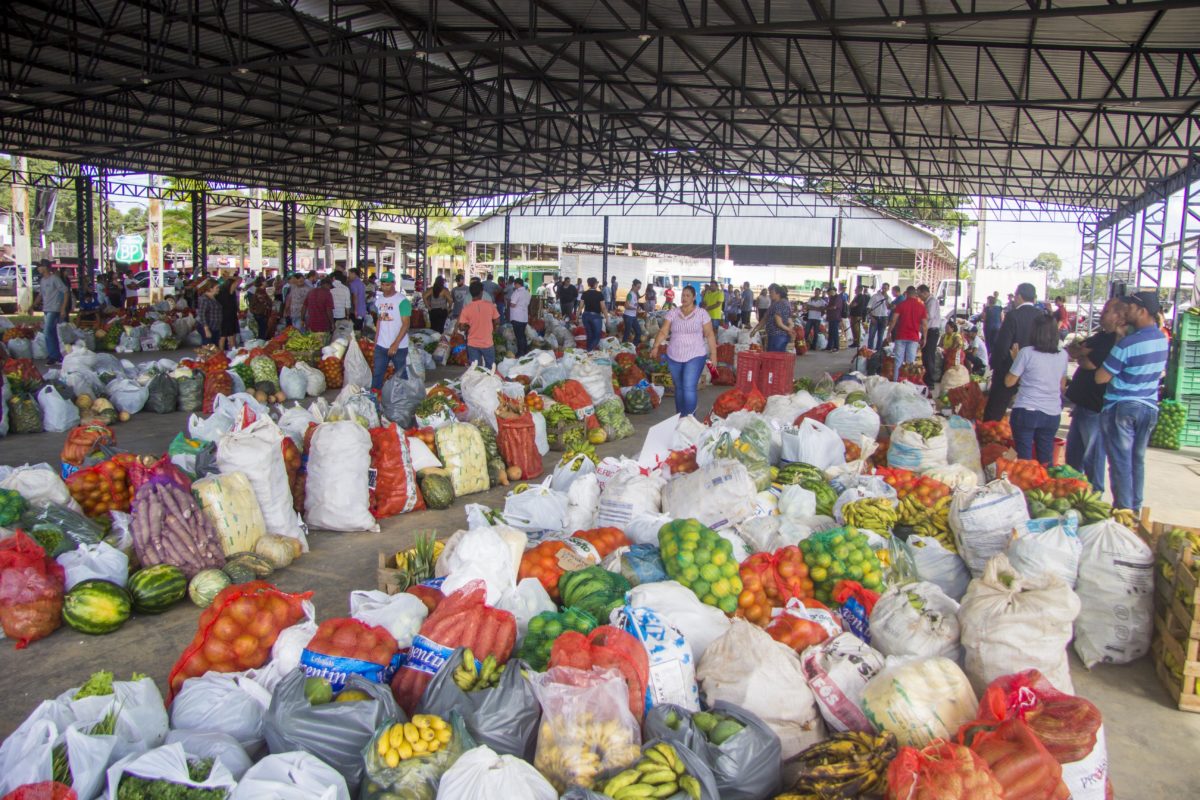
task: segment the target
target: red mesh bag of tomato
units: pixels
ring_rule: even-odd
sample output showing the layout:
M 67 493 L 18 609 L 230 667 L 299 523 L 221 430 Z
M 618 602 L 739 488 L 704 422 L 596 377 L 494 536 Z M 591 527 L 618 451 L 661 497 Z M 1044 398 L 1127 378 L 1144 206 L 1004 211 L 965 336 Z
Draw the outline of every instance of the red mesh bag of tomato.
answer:
M 1062 768 L 1024 721 L 1013 717 L 998 724 L 971 722 L 960 728 L 956 737 L 957 742 L 968 746 L 986 762 L 992 773 L 1003 789 L 1005 800 L 1070 800 L 1070 793 L 1062 780 Z
M 371 443 L 371 470 L 369 474 L 370 510 L 373 516 L 378 519 L 418 510 L 425 508 L 414 467 L 408 437 L 392 422 L 388 427 L 377 427 L 370 431 Z
M 746 394 L 736 389 L 732 389 L 724 392 L 719 395 L 714 402 L 711 415 L 724 418 L 730 414 L 743 409 L 746 403 Z
M 23 649 L 31 642 L 49 635 L 61 625 L 64 587 L 64 570 L 39 544 L 18 529 L 14 535 L 0 542 L 0 626 L 8 638 L 16 640 L 16 649 Z
M 531 414 L 526 412 L 514 417 L 497 416 L 498 430 L 496 437 L 498 449 L 505 463 L 510 467 L 517 466 L 521 471 L 521 480 L 530 480 L 538 477 L 543 473 L 542 457 L 537 447 L 536 438 L 536 428 Z
M 1051 478 L 1039 488 L 1042 490 L 1048 492 L 1056 498 L 1064 498 L 1076 492 L 1082 491 L 1087 492 L 1091 491 L 1091 486 L 1088 481 L 1077 478 Z
M 216 398 L 220 395 L 229 395 L 233 393 L 233 383 L 232 378 L 226 370 L 222 369 L 211 371 L 205 370 L 203 402 L 202 410 L 205 415 L 212 414 Z
M 319 361 L 317 366 L 324 375 L 328 389 L 339 389 L 343 387 L 344 376 L 343 371 L 343 365 L 341 359 L 334 356 L 327 356 Z
M 76 471 L 66 479 L 67 489 L 88 517 L 101 517 L 113 510 L 129 513 L 131 507 L 132 489 L 129 483 L 128 466 L 137 460 L 131 455 L 122 454 L 90 467 Z
M 1038 488 L 1049 481 L 1049 475 L 1044 465 L 1034 459 L 1021 459 L 1011 460 L 1004 458 L 999 458 L 994 462 L 996 479 L 1003 477 L 1015 486 L 1025 491 Z
M 901 748 L 887 768 L 887 800 L 1005 800 L 1004 790 L 983 759 L 969 748 L 961 745 L 939 740 L 920 750 L 906 746 Z
M 352 617 L 341 617 L 327 620 L 321 623 L 316 633 L 301 653 L 300 665 L 310 677 L 321 677 L 329 680 L 334 691 L 340 691 L 351 675 L 358 675 L 371 682 L 388 683 L 399 666 L 400 658 L 398 644 L 392 635 L 383 627 L 370 625 Z
M 592 545 L 598 553 L 601 560 L 620 547 L 627 546 L 631 544 L 625 533 L 618 528 L 612 527 L 602 527 L 583 531 L 576 531 L 571 538 L 580 539 Z
M 976 434 L 977 440 L 981 447 L 990 444 L 999 444 L 1009 447 L 1015 446 L 1010 423 L 1007 419 L 994 421 L 983 421 L 976 423 Z
M 824 424 L 827 417 L 837 406 L 832 403 L 822 403 L 797 416 L 792 425 L 798 426 L 805 419 L 811 419 L 817 422 Z
M 794 598 L 802 599 L 813 596 L 813 583 L 808 577 L 808 569 L 800 549 L 793 544 L 770 553 L 762 552 L 753 554 L 742 562 L 739 572 L 743 582 L 743 593 L 749 588 L 761 593 L 763 598 L 771 607 L 781 607 Z M 752 623 L 757 621 L 744 614 Z
M 569 379 L 553 385 L 551 395 L 555 400 L 568 406 L 578 413 L 593 408 L 593 401 L 584 386 L 576 380 Z M 599 422 L 595 416 L 594 412 L 587 412 L 582 418 L 585 422 L 587 428 L 591 429 L 599 426 Z
M 196 635 L 177 661 L 169 674 L 169 701 L 188 678 L 200 676 L 209 671 L 232 672 L 261 667 L 270 658 L 270 650 L 281 631 L 301 620 L 305 615 L 304 603 L 313 593 L 289 594 L 264 581 L 253 581 L 244 584 L 228 586 L 217 594 L 210 606 L 201 614 Z
M 630 709 L 636 720 L 641 721 L 645 710 L 645 699 L 649 676 L 649 661 L 645 647 L 632 635 L 611 625 L 603 625 L 594 629 L 587 635 L 571 630 L 564 632 L 553 643 L 547 668 L 566 666 L 587 671 L 594 667 L 613 668 L 620 672 L 627 685 Z
M 54 781 L 45 781 L 37 783 L 27 784 L 19 787 L 5 795 L 2 800 L 77 800 L 78 796 L 74 789 L 62 783 Z
M 491 654 L 501 664 L 506 663 L 516 644 L 516 621 L 511 613 L 486 605 L 486 587 L 482 581 L 473 581 L 444 598 L 425 620 L 413 642 L 406 661 L 390 682 L 397 703 L 408 713 L 412 714 L 427 685 L 457 647 L 470 647 L 477 659 L 482 660 Z
M 1025 722 L 1050 754 L 1063 768 L 1063 779 L 1073 796 L 1087 796 L 1103 781 L 1107 800 L 1113 798 L 1113 789 L 1108 773 L 1108 758 L 1102 732 L 1102 716 L 1100 710 L 1089 700 L 1060 692 L 1036 669 L 999 677 L 987 687 L 980 702 L 977 724 L 994 725 L 1009 719 L 1019 719 Z
M 822 643 L 827 639 L 842 633 L 842 626 L 837 616 L 827 606 L 812 598 L 790 600 L 783 612 L 773 618 L 766 628 L 766 632 L 774 639 L 790 647 L 800 653 L 810 646 Z

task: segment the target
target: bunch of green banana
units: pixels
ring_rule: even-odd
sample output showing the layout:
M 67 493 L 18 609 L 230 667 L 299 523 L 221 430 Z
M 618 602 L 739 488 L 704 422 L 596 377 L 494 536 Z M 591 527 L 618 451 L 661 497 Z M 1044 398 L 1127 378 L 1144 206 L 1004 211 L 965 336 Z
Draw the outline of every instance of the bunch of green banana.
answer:
M 1090 524 L 1110 518 L 1113 513 L 1113 506 L 1103 501 L 1101 492 L 1081 490 L 1071 494 L 1066 498 L 1070 504 L 1080 515 L 1083 524 Z
M 944 430 L 942 421 L 938 418 L 934 417 L 914 419 L 901 423 L 900 428 L 918 433 L 923 439 L 928 440 L 942 434 Z
M 626 800 L 630 798 L 662 798 L 669 797 L 682 790 L 693 800 L 701 800 L 701 785 L 695 777 L 687 773 L 685 765 L 671 745 L 663 741 L 644 751 L 642 758 L 633 767 L 618 774 L 604 784 L 602 793 L 615 800 Z
M 864 528 L 885 536 L 889 534 L 899 519 L 899 515 L 889 499 L 883 497 L 865 498 L 848 503 L 841 508 L 845 523 L 856 528 Z
M 464 692 L 470 692 L 496 687 L 505 669 L 505 665 L 498 664 L 494 656 L 489 653 L 481 663 L 477 663 L 471 648 L 464 648 L 461 664 L 452 672 L 452 677 L 456 685 Z
M 882 796 L 887 787 L 886 774 L 887 766 L 897 753 L 898 746 L 894 735 L 890 733 L 875 734 L 858 732 L 835 733 L 831 738 L 804 751 L 797 757 L 798 777 L 788 796 L 810 797 L 828 800 Z

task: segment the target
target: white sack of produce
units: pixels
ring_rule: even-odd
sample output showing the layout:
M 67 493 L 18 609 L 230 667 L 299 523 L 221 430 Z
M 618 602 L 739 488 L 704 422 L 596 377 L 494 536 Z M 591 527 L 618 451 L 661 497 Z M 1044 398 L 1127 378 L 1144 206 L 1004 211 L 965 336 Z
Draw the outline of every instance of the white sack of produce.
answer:
M 783 461 L 793 463 L 807 463 L 822 469 L 845 463 L 845 449 L 840 436 L 828 426 L 809 418 L 804 418 L 796 427 L 784 427 L 781 436 L 781 457 Z
M 187 679 L 170 706 L 170 722 L 172 729 L 181 730 L 220 732 L 231 736 L 249 752 L 256 752 L 264 743 L 263 718 L 271 700 L 270 692 L 243 674 L 209 672 L 204 675 Z
M 910 659 L 888 658 L 884 669 L 870 680 L 863 693 L 862 708 L 876 730 L 894 733 L 900 745 L 922 748 L 936 739 L 950 740 L 962 725 L 975 718 L 977 710 L 977 699 L 966 676 L 956 663 L 943 657 Z
M 1060 691 L 1070 694 L 1073 690 L 1066 647 L 1072 636 L 1072 624 L 1080 610 L 1080 600 L 1060 578 L 1046 573 L 1027 578 L 1014 570 L 1005 555 L 1001 554 L 990 559 L 982 577 L 972 582 L 964 598 L 959 614 L 965 653 L 964 668 L 974 687 L 981 693 L 994 678 L 1030 669 L 1037 669 Z
M 843 405 L 833 410 L 826 416 L 825 425 L 835 431 L 842 440 L 858 441 L 860 437 L 864 436 L 872 440 L 878 437 L 880 425 L 880 418 L 876 411 L 870 406 L 862 402 L 856 402 Z
M 663 511 L 674 519 L 696 519 L 713 530 L 735 525 L 754 515 L 756 487 L 745 466 L 735 460 L 721 459 L 698 470 L 675 478 L 668 483 L 662 491 Z
M 378 590 L 357 590 L 351 592 L 349 600 L 350 616 L 370 625 L 382 627 L 396 639 L 399 649 L 404 650 L 410 647 L 413 639 L 419 631 L 420 626 L 428 615 L 428 609 L 422 601 L 414 595 L 404 592 L 392 595 Z
M 262 513 L 267 532 L 299 539 L 304 553 L 308 548 L 304 524 L 293 508 L 293 500 L 281 446 L 283 434 L 268 418 L 260 418 L 246 428 L 221 436 L 216 455 L 218 470 L 223 474 L 242 472 L 249 479 Z M 369 459 L 369 442 L 367 452 Z
M 211 758 L 220 762 L 228 771 L 238 781 L 253 764 L 244 747 L 233 737 L 223 733 L 207 731 L 171 730 L 167 736 L 165 744 L 180 744 L 184 749 L 186 756 L 190 759 Z
M 729 618 L 717 608 L 703 603 L 690 589 L 675 581 L 662 581 L 636 585 L 628 595 L 628 605 L 641 608 L 649 608 L 655 611 L 683 634 L 697 662 L 701 660 L 712 643 L 728 632 L 731 623 Z
M 1065 517 L 1031 519 L 1022 526 L 1017 526 L 1007 548 L 1007 555 L 1012 568 L 1023 576 L 1030 577 L 1046 574 L 1058 577 L 1071 588 L 1075 588 L 1082 545 L 1078 536 L 1078 513 L 1070 510 Z
M 571 371 L 571 378 L 579 382 L 585 388 L 592 400 L 593 404 L 597 404 L 613 396 L 613 378 L 611 365 L 603 365 L 592 359 L 586 359 L 577 364 Z
M 883 381 L 873 385 L 875 389 L 868 388 L 868 396 L 872 404 L 879 409 L 882 422 L 889 425 L 897 425 L 909 419 L 927 418 L 934 410 L 932 404 L 924 395 L 924 388 L 908 382 L 899 382 Z
M 207 777 L 198 781 L 191 779 L 187 757 L 182 744 L 174 743 L 124 758 L 107 769 L 108 797 L 112 800 L 129 796 L 120 789 L 122 779 L 128 775 L 150 781 L 162 780 L 189 789 L 210 790 L 214 796 L 233 791 L 237 782 L 227 768 L 219 761 L 214 761 Z
M 202 512 L 207 516 L 215 528 L 225 555 L 254 550 L 256 542 L 267 532 L 262 512 L 249 479 L 240 471 L 206 477 L 194 482 L 191 489 Z
M 964 465 L 955 463 L 940 465 L 927 468 L 921 471 L 922 475 L 938 481 L 950 487 L 952 491 L 963 490 L 974 490 L 983 482 L 980 475 Z
M 323 372 L 316 368 L 304 362 L 297 362 L 295 369 L 305 377 L 305 395 L 312 397 L 317 397 L 323 394 L 327 388 L 326 379 Z
M 71 495 L 58 471 L 45 463 L 38 464 L 25 464 L 14 468 L 0 466 L 0 488 L 14 491 L 20 494 L 32 507 L 45 508 L 51 505 L 61 505 L 81 514 L 82 509 Z
M 463 753 L 441 777 L 438 783 L 437 796 L 440 800 L 558 800 L 559 794 L 549 782 L 528 762 L 513 755 L 499 755 L 484 744 Z
M 973 473 L 979 482 L 984 482 L 986 478 L 982 465 L 980 449 L 973 422 L 956 415 L 952 415 L 946 420 L 947 440 L 947 456 L 949 463 L 965 467 Z
M 308 382 L 307 376 L 297 368 L 285 366 L 279 372 L 279 385 L 288 400 L 300 400 L 305 398 L 307 394 Z
M 870 615 L 870 633 L 872 646 L 885 656 L 916 656 L 921 657 L 940 656 L 961 663 L 959 604 L 947 596 L 936 584 L 924 582 L 890 586 L 877 601 Z
M 352 341 L 347 348 L 343 363 L 343 385 L 357 387 L 363 389 L 370 389 L 372 381 L 372 370 L 360 348 L 357 342 Z
M 616 527 L 622 530 L 636 516 L 646 514 L 658 514 L 662 506 L 663 479 L 656 475 L 644 475 L 634 466 L 622 469 L 604 484 L 601 492 L 595 520 L 597 526 Z
M 467 423 L 455 423 L 436 430 L 435 439 L 438 453 L 446 469 L 449 473 L 456 498 L 466 495 L 487 490 L 490 486 L 487 465 L 486 449 L 480 432 L 475 426 Z M 494 417 L 492 421 L 493 427 L 495 423 Z
M 507 590 L 515 586 L 516 569 L 513 564 L 512 552 L 508 544 L 494 528 L 481 527 L 462 531 L 453 549 L 447 548 L 438 560 L 446 575 L 441 589 L 447 595 L 475 580 L 481 580 L 486 588 L 486 602 L 493 606 Z
M 936 584 L 948 597 L 959 602 L 965 593 L 972 578 L 971 574 L 964 561 L 955 553 L 949 550 L 935 538 L 912 534 L 905 542 L 921 580 Z
M 135 414 L 141 411 L 145 405 L 149 395 L 148 387 L 126 378 L 119 378 L 110 382 L 105 388 L 105 392 L 115 408 L 120 412 Z
M 370 511 L 370 497 L 368 483 L 371 441 L 369 432 L 356 422 L 339 421 L 320 424 L 313 433 L 308 456 L 305 503 L 305 519 L 312 528 L 336 531 L 379 531 L 379 527 Z
M 36 399 L 42 413 L 43 426 L 46 432 L 54 433 L 67 431 L 79 424 L 80 416 L 78 408 L 72 403 L 63 398 L 54 385 L 48 384 L 37 392 Z
M 75 549 L 62 553 L 56 559 L 65 572 L 64 588 L 68 591 L 83 580 L 98 579 L 109 581 L 123 587 L 126 585 L 129 572 L 129 560 L 127 554 L 103 541 L 95 544 L 82 543 Z
M 949 512 L 949 524 L 954 535 L 958 552 L 975 577 L 981 576 L 989 558 L 1006 550 L 1013 531 L 1029 521 L 1028 510 L 1023 492 L 1005 479 L 999 479 L 972 491 L 954 493 Z
M 568 493 L 552 490 L 549 478 L 542 485 L 530 485 L 526 490 L 516 494 L 511 492 L 506 496 L 503 514 L 506 521 L 513 527 L 531 533 L 561 532 L 565 529 L 569 506 L 569 498 Z
M 568 500 L 568 507 L 563 530 L 569 531 L 588 530 L 594 527 L 601 493 L 597 477 L 593 471 L 574 481 L 567 492 Z M 632 520 L 627 524 L 626 532 L 629 536 L 629 526 L 633 524 Z
M 511 577 L 502 581 L 506 586 L 515 584 L 521 559 L 529 542 L 525 533 L 503 524 L 491 526 L 484 525 L 457 531 L 446 540 L 444 550 L 435 563 L 434 573 L 436 578 L 449 576 L 452 567 L 461 565 L 474 558 L 469 551 L 462 556 L 456 556 L 455 552 L 467 539 L 469 531 L 480 529 L 490 531 L 499 537 L 507 547 L 509 555 L 504 561 L 510 568 Z
M 926 417 L 915 419 L 911 419 L 899 424 L 893 431 L 887 453 L 888 467 L 906 469 L 918 472 L 949 463 L 948 456 L 948 439 L 945 421 L 939 417 Z
M 697 678 L 707 703 L 711 705 L 722 699 L 756 715 L 779 736 L 785 761 L 826 738 L 825 726 L 805 677 L 799 654 L 786 645 L 776 641 L 763 630 L 742 619 L 734 618 L 727 632 L 709 646 L 698 663 Z
M 1110 519 L 1081 528 L 1079 532 L 1082 550 L 1076 587 L 1082 605 L 1075 627 L 1074 649 L 1088 669 L 1098 663 L 1129 663 L 1148 652 L 1154 628 L 1154 554 L 1150 547 L 1129 529 Z
M 245 773 L 231 796 L 230 800 L 339 800 L 352 800 L 343 776 L 318 758 L 303 751 L 267 755 Z
M 802 666 L 806 680 L 824 720 L 830 730 L 838 732 L 849 731 L 871 732 L 873 728 L 861 708 L 862 694 L 871 678 L 884 668 L 884 656 L 851 632 L 843 632 L 818 645 L 806 648 L 801 655 Z
M 473 364 L 463 374 L 460 380 L 461 394 L 468 413 L 468 420 L 473 421 L 479 419 L 485 420 L 495 431 L 498 427 L 495 416 L 500 403 L 498 395 L 503 385 L 502 379 L 492 371 Z

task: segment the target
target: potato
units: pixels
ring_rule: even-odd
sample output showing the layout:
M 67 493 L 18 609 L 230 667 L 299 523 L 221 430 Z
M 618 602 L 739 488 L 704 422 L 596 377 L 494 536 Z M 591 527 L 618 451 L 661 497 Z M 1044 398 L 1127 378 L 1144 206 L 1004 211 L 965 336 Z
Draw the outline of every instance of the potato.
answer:
M 118 413 L 118 420 L 121 422 L 128 422 L 131 418 L 131 414 L 123 411 Z

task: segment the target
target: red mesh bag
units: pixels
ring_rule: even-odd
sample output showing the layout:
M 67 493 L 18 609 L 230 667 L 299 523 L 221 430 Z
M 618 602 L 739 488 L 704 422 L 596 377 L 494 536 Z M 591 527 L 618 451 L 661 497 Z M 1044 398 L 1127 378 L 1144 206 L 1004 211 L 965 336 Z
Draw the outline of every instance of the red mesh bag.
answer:
M 129 483 L 128 467 L 137 460 L 129 455 L 122 454 L 90 467 L 73 472 L 66 480 L 68 490 L 87 516 L 97 517 L 102 516 L 113 510 L 130 512 L 133 491 Z
M 373 516 L 378 519 L 425 508 L 412 462 L 411 452 L 407 436 L 393 423 L 388 426 L 371 429 L 371 471 L 369 475 L 370 509 Z
M 746 402 L 746 394 L 736 389 L 732 389 L 724 392 L 718 396 L 714 402 L 712 412 L 713 416 L 724 417 L 732 413 L 744 409 Z
M 1015 486 L 1023 490 L 1039 488 L 1049 480 L 1049 476 L 1045 467 L 1038 461 L 1031 459 L 1021 459 L 1011 460 L 1004 458 L 999 458 L 994 461 L 996 479 L 1004 477 Z
M 910 747 L 902 747 L 887 768 L 887 800 L 1006 800 L 1004 790 L 981 757 L 965 746 L 942 741 L 937 741 L 920 750 Z
M 191 480 L 180 468 L 170 461 L 169 456 L 165 455 L 148 467 L 135 459 L 128 465 L 127 470 L 130 485 L 135 494 L 140 487 L 152 481 L 156 482 L 171 481 L 190 493 L 191 487 Z
M 542 457 L 537 447 L 536 438 L 536 428 L 531 414 L 524 413 L 519 416 L 510 418 L 498 416 L 497 446 L 504 461 L 508 466 L 515 466 L 521 469 L 521 480 L 530 480 L 542 475 Z
M 77 467 L 82 466 L 86 458 L 102 445 L 116 446 L 116 438 L 108 427 L 98 424 L 90 424 L 77 426 L 70 431 L 60 453 L 60 462 Z
M 951 410 L 956 414 L 968 420 L 978 420 L 982 413 L 986 404 L 986 399 L 978 384 L 974 380 L 947 392 Z
M 70 786 L 54 781 L 46 781 L 22 786 L 5 795 L 2 800 L 77 800 L 78 795 Z
M 61 625 L 64 585 L 64 570 L 54 559 L 47 557 L 43 548 L 18 529 L 14 536 L 0 541 L 0 624 L 6 636 L 16 641 L 16 649 L 23 649 L 31 642 L 49 635 Z
M 244 584 L 228 586 L 219 593 L 208 608 L 201 614 L 196 635 L 174 665 L 169 675 L 169 702 L 188 678 L 200 676 L 209 671 L 232 672 L 261 667 L 270 657 L 270 650 L 281 631 L 305 617 L 304 603 L 313 593 L 289 594 L 264 581 L 253 581 Z
M 753 387 L 746 394 L 744 409 L 750 411 L 758 413 L 764 411 L 766 404 L 766 398 L 757 387 Z
M 306 475 L 303 469 L 303 456 L 295 442 L 290 436 L 283 436 L 281 443 L 281 450 L 289 483 L 289 487 L 293 500 L 293 509 L 298 513 L 303 514 L 306 490 Z
M 214 409 L 215 400 L 218 395 L 229 395 L 233 393 L 233 381 L 229 373 L 223 370 L 205 371 L 203 403 L 202 409 L 204 414 L 211 414 Z
M 824 424 L 827 417 L 837 406 L 832 403 L 823 403 L 812 408 L 800 415 L 794 420 L 793 425 L 799 425 L 803 419 L 811 419 L 817 422 Z
M 834 613 L 825 605 L 815 599 L 807 598 L 789 604 L 784 612 L 772 618 L 765 630 L 774 639 L 801 653 L 808 647 L 824 642 L 829 638 L 842 632 L 841 625 Z
M 500 663 L 506 663 L 516 645 L 516 621 L 511 613 L 486 605 L 486 589 L 482 581 L 473 581 L 443 599 L 421 625 L 420 631 L 413 641 L 407 660 L 391 681 L 391 687 L 397 703 L 411 715 L 429 682 L 457 647 L 469 647 L 480 661 L 490 654 Z
M 582 531 L 576 531 L 571 537 L 581 539 L 592 545 L 597 551 L 601 559 L 606 557 L 620 547 L 627 546 L 631 544 L 625 533 L 618 528 L 612 527 L 603 527 Z
M 985 761 L 995 778 L 1003 788 L 1005 800 L 1070 800 L 1070 793 L 1062 780 L 1062 768 L 1026 723 L 1014 717 L 996 725 L 982 724 L 976 721 L 963 725 L 956 737 L 957 742 L 967 745 Z
M 732 368 L 736 362 L 736 349 L 734 344 L 721 344 L 717 346 L 717 357 L 716 361 L 718 366 L 724 365 Z
M 794 545 L 789 545 L 770 553 L 765 552 L 755 553 L 743 561 L 739 570 L 745 591 L 747 579 L 752 577 L 751 584 L 759 586 L 769 605 L 780 608 L 793 598 L 802 599 L 812 596 L 813 584 L 808 577 L 808 569 L 800 549 Z
M 555 400 L 568 406 L 577 412 L 593 407 L 592 399 L 583 385 L 577 381 L 568 379 L 553 386 L 552 395 Z M 587 428 L 598 427 L 599 423 L 593 413 L 588 413 L 584 418 Z
M 981 447 L 990 444 L 1001 444 L 1007 447 L 1012 447 L 1014 443 L 1010 422 L 1006 419 L 995 421 L 983 421 L 976 424 L 976 436 Z
M 980 450 L 981 456 L 981 464 L 985 467 L 990 465 L 1002 458 L 1015 457 L 1015 453 L 1010 445 L 999 443 L 990 443 L 981 446 Z
M 716 365 L 711 381 L 712 385 L 719 386 L 731 386 L 736 385 L 737 381 L 736 373 L 732 367 L 724 364 Z
M 645 711 L 645 698 L 649 675 L 648 656 L 644 646 L 632 635 L 610 625 L 601 625 L 586 636 L 576 631 L 567 631 L 554 640 L 547 668 L 567 666 L 587 671 L 593 667 L 614 668 L 619 671 L 627 684 L 630 709 L 636 720 L 641 721 Z

